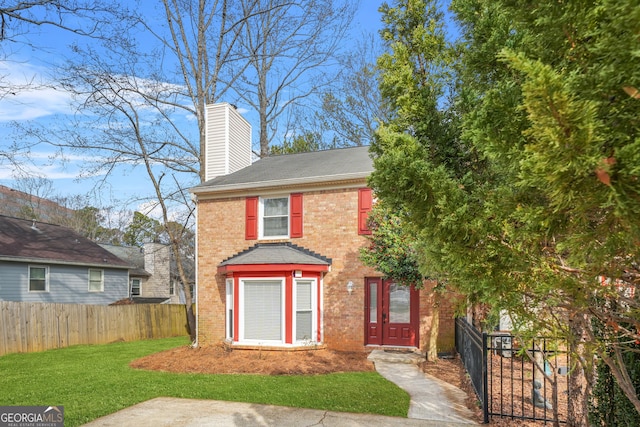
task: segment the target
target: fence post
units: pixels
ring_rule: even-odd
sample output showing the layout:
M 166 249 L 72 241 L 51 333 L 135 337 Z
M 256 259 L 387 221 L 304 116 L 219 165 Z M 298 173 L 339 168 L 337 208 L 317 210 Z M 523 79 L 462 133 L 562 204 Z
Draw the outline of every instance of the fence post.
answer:
M 488 363 L 487 340 L 488 336 L 486 332 L 483 332 L 482 337 L 482 364 L 483 386 L 483 423 L 487 424 L 489 423 L 488 394 Z

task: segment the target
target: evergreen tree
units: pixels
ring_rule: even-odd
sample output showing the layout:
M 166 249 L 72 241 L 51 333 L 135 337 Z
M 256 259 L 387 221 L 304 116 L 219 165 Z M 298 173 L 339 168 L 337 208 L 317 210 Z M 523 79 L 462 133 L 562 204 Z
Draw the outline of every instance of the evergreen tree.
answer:
M 640 306 L 636 297 L 640 254 L 640 142 L 639 101 L 636 89 L 640 84 L 638 64 L 640 12 L 636 1 L 503 1 L 455 0 L 451 3 L 463 34 L 455 50 L 436 37 L 416 37 L 422 34 L 436 34 L 440 17 L 431 14 L 431 3 L 409 0 L 396 2 L 396 8 L 383 7 L 389 28 L 384 34 L 392 42 L 393 53 L 381 58 L 383 96 L 395 106 L 396 120 L 382 127 L 373 148 L 375 168 L 371 183 L 378 196 L 403 208 L 425 244 L 421 266 L 437 277 L 444 277 L 471 300 L 512 314 L 523 337 L 544 332 L 566 337 L 573 354 L 569 425 L 586 425 L 586 403 L 590 394 L 593 354 L 597 354 L 610 369 L 617 383 L 639 413 L 640 403 L 622 356 L 639 337 Z M 590 323 L 595 317 L 604 324 L 602 334 L 594 335 Z M 452 80 L 444 90 L 442 75 Z

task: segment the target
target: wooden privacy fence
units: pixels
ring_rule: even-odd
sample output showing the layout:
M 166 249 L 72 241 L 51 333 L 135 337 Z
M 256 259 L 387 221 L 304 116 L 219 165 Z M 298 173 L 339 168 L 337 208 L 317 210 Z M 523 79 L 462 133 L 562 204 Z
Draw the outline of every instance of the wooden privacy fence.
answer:
M 188 335 L 185 306 L 176 304 L 142 304 L 109 306 L 70 304 L 34 303 L 0 301 L 0 355 L 18 352 L 32 352 L 81 344 L 100 344 L 114 342 Z

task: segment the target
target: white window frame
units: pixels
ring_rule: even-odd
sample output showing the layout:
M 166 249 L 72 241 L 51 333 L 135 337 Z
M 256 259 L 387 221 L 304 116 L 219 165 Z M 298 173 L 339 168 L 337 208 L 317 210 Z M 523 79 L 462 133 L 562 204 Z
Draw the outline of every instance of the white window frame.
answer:
M 28 265 L 28 273 L 27 282 L 28 292 L 49 292 L 49 267 L 45 265 Z M 31 272 L 32 268 L 44 269 L 45 277 L 44 276 L 45 285 L 45 289 L 43 290 L 38 289 L 34 290 L 31 289 Z
M 286 323 L 285 287 L 286 282 L 284 277 L 262 277 L 260 278 L 241 278 L 240 280 L 238 305 L 239 309 L 238 341 L 240 344 L 257 345 L 285 345 Z M 261 282 L 266 281 L 272 282 L 275 281 L 280 281 L 281 315 L 280 336 L 280 340 L 245 339 L 245 315 L 244 311 L 245 295 L 245 284 L 249 282 Z
M 130 281 L 130 293 L 131 297 L 137 296 L 141 296 L 142 292 L 142 280 L 139 278 L 131 278 Z M 138 284 L 139 293 L 136 295 L 134 295 L 133 290 L 133 283 L 134 281 L 138 281 L 139 285 Z
M 278 239 L 289 238 L 291 232 L 290 227 L 291 205 L 290 194 L 284 195 L 276 195 L 270 196 L 260 197 L 259 202 L 259 239 Z M 265 229 L 264 224 L 265 214 L 264 216 L 265 205 L 265 201 L 272 199 L 287 199 L 287 233 L 284 235 L 264 236 Z
M 226 284 L 226 288 L 225 327 L 225 334 L 227 340 L 233 340 L 233 324 L 234 320 L 233 318 L 234 300 L 233 296 L 234 292 L 234 278 L 227 278 L 225 284 Z
M 92 268 L 88 269 L 88 292 L 104 292 L 104 270 L 100 269 L 90 269 Z M 100 274 L 100 285 L 99 289 L 92 289 L 91 282 L 92 284 L 91 275 L 92 272 L 99 272 Z
M 293 318 L 292 334 L 295 344 L 318 343 L 318 324 L 317 326 L 318 318 L 317 287 L 317 280 L 313 278 L 300 278 L 298 279 L 294 279 L 293 284 L 293 307 L 292 320 Z M 306 340 L 297 340 L 297 312 L 298 314 L 297 300 L 298 282 L 311 282 L 311 337 Z

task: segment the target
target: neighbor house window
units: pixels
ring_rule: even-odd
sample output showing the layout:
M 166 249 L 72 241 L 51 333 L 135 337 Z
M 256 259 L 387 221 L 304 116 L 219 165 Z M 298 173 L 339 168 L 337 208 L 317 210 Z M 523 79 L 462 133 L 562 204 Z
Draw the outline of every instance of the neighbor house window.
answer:
M 265 198 L 261 199 L 261 225 L 262 237 L 268 238 L 283 237 L 288 237 L 289 233 L 289 197 L 279 197 L 277 198 Z
M 48 267 L 44 266 L 29 266 L 29 292 L 48 292 Z
M 104 279 L 103 270 L 95 269 L 89 269 L 89 281 L 88 288 L 89 292 L 104 292 Z
M 172 280 L 170 280 L 169 285 L 169 295 L 174 296 L 175 294 L 175 288 L 174 281 Z
M 135 279 L 131 279 L 131 296 L 140 296 L 141 294 L 141 280 L 139 279 L 133 278 Z

